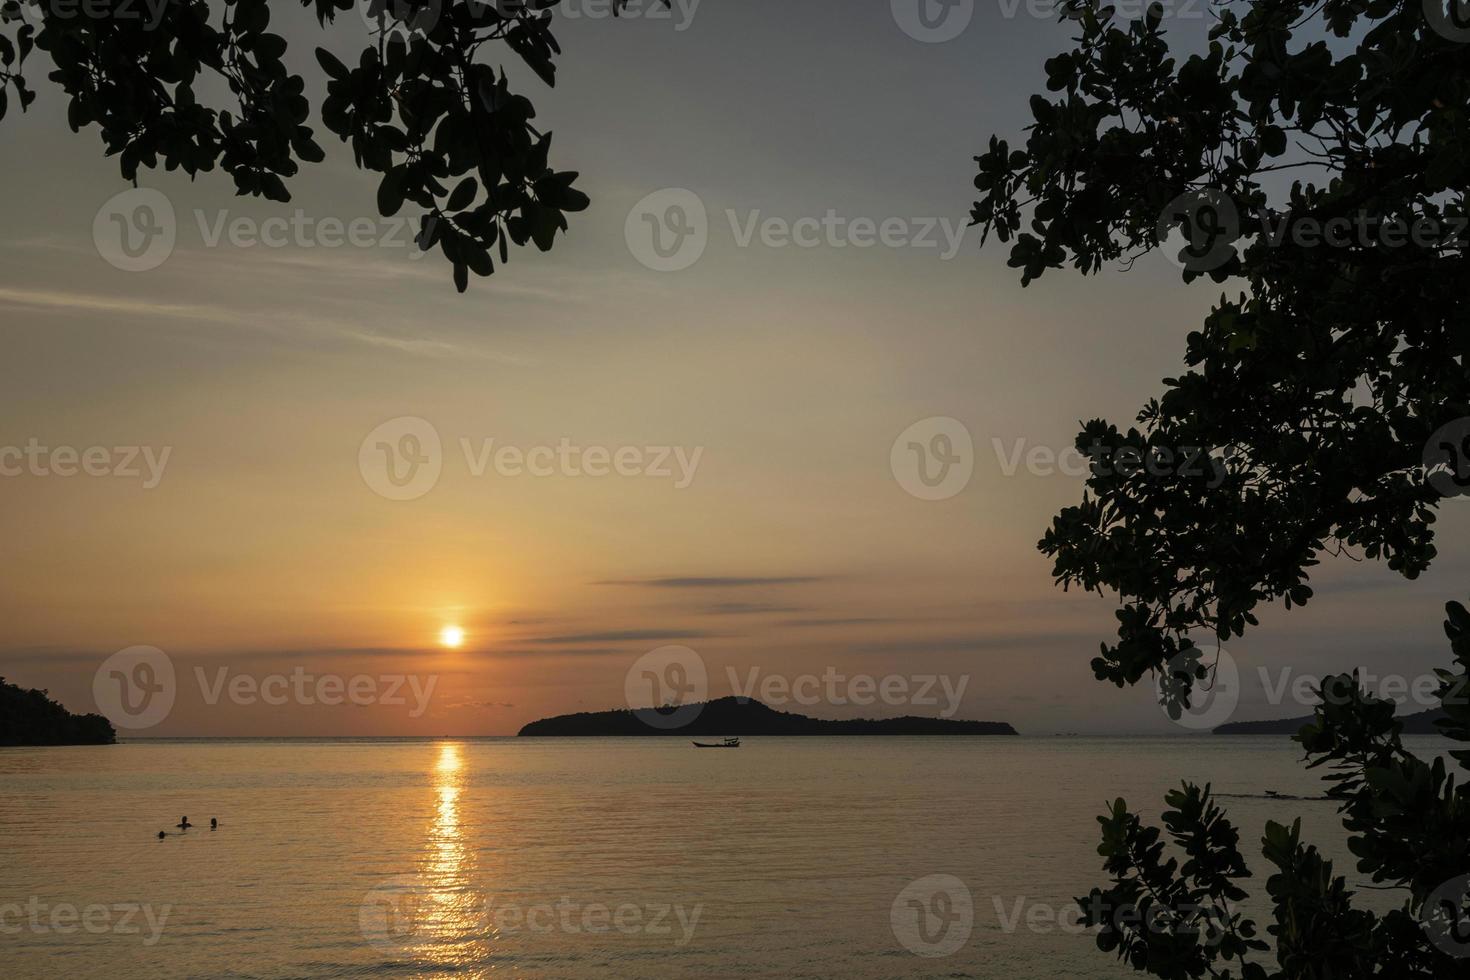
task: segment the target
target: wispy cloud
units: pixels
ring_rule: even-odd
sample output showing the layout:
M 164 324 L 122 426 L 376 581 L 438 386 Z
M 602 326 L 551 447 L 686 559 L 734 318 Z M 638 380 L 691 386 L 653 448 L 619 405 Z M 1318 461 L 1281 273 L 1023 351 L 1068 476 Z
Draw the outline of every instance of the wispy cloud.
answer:
M 672 630 L 625 630 L 621 631 L 594 632 L 532 638 L 524 642 L 536 644 L 572 644 L 669 640 L 682 639 L 715 638 L 727 635 L 696 631 Z
M 778 625 L 787 627 L 804 628 L 812 628 L 875 624 L 893 624 L 907 621 L 899 619 L 874 617 L 852 617 L 850 618 L 817 618 L 789 619 L 781 621 Z
M 770 614 L 790 614 L 804 611 L 799 607 L 787 606 L 765 603 L 737 602 L 724 602 L 701 607 L 698 612 L 707 615 L 747 615 Z
M 627 648 L 619 647 L 571 647 L 543 648 L 530 649 L 517 647 L 506 647 L 477 652 L 469 655 L 497 659 L 537 658 L 544 659 L 564 656 L 582 658 L 612 656 L 631 657 L 637 655 Z
M 365 326 L 361 319 L 335 319 L 314 313 L 308 315 L 289 310 L 247 311 L 213 304 L 190 302 L 160 302 L 153 299 L 52 290 L 0 286 L 0 308 L 55 314 L 103 314 L 147 320 L 177 321 L 193 325 L 209 324 L 269 335 L 281 341 L 298 344 L 306 340 L 334 342 L 387 349 L 418 357 L 442 359 L 476 358 L 517 365 L 527 364 L 527 358 L 430 337 L 404 336 Z
M 696 576 L 692 577 L 672 577 L 638 580 L 609 580 L 593 583 L 599 585 L 632 586 L 654 588 L 685 589 L 712 588 L 736 588 L 779 585 L 808 584 L 823 581 L 821 576 L 758 576 L 744 577 L 722 576 Z
M 436 651 L 423 647 L 368 647 L 346 648 L 329 647 L 325 648 L 287 648 L 275 650 L 248 649 L 199 653 L 172 649 L 165 651 L 175 663 L 190 665 L 233 665 L 259 663 L 309 664 L 340 659 L 351 660 L 373 658 L 417 658 Z M 29 647 L 0 650 L 0 664 L 92 663 L 99 664 L 114 653 L 116 649 L 84 650 L 43 647 Z
M 174 318 L 232 324 L 240 324 L 243 320 L 240 314 L 221 307 L 188 303 L 168 303 L 147 299 L 137 299 L 63 291 L 17 288 L 0 286 L 0 305 L 16 308 L 39 310 L 90 312 L 153 317 Z
M 917 638 L 854 644 L 844 648 L 854 653 L 887 656 L 906 656 L 940 653 L 959 653 L 1043 647 L 1056 645 L 1079 644 L 1086 649 L 1096 651 L 1097 637 L 1094 633 L 1078 632 L 1045 632 L 1030 634 L 998 634 L 932 638 Z

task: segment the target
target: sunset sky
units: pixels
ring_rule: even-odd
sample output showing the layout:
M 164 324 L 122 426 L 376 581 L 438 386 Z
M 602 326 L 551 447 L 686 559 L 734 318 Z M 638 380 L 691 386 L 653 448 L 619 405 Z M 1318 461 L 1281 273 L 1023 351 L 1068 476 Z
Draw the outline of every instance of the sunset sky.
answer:
M 36 106 L 4 119 L 0 164 L 13 177 L 0 256 L 0 446 L 169 447 L 160 478 L 0 476 L 0 675 L 92 711 L 92 673 L 110 653 L 139 643 L 164 649 L 187 678 L 171 716 L 146 734 L 507 734 L 543 715 L 623 706 L 624 674 L 639 655 L 670 642 L 695 648 L 710 666 L 712 695 L 729 694 L 726 668 L 792 677 L 808 673 L 969 677 L 960 717 L 1010 721 L 1024 733 L 1173 731 L 1146 687 L 1122 692 L 1093 680 L 1087 661 L 1113 632 L 1112 599 L 1061 593 L 1035 546 L 1054 512 L 1080 499 L 1079 477 L 1008 470 L 1014 452 L 1069 447 L 1082 420 L 1102 416 L 1123 424 L 1180 369 L 1184 341 L 1220 290 L 1184 284 L 1161 255 L 1089 279 L 1058 271 L 1023 291 L 1002 247 L 981 248 L 972 229 L 952 259 L 940 248 L 740 245 L 740 229 L 762 219 L 967 220 L 975 156 L 993 132 L 1018 139 L 1030 92 L 1044 90 L 1043 60 L 1066 45 L 1067 29 L 1008 4 L 980 3 L 966 31 L 943 44 L 908 37 L 887 2 L 704 3 L 662 19 L 568 20 L 555 91 L 508 67 L 555 136 L 551 156 L 594 200 L 547 255 L 528 249 L 459 296 L 440 257 L 412 258 L 404 235 L 372 247 L 209 246 L 210 229 L 241 217 L 375 218 L 374 181 L 324 127 L 316 133 L 329 159 L 293 180 L 291 205 L 236 198 L 227 175 L 145 174 L 177 213 L 177 245 L 157 269 L 123 272 L 101 258 L 92 236 L 98 208 L 126 187 L 92 131 L 68 132 L 62 97 L 35 62 Z M 1356 665 L 1413 675 L 1447 662 L 1440 607 L 1465 595 L 1467 504 L 1442 509 L 1437 568 L 1416 584 L 1369 564 L 1325 561 L 1316 600 L 1303 611 L 1274 609 L 1230 651 L 1250 674 L 1239 719 L 1307 713 L 1261 703 L 1257 664 L 1314 674 Z M 282 672 L 438 676 L 431 708 L 207 705 L 193 684 L 194 668 L 255 676 Z M 493 438 L 495 447 L 674 447 L 697 464 L 686 487 L 672 477 L 473 474 L 473 454 Z M 974 441 L 973 477 L 956 496 L 930 502 L 908 493 L 889 467 L 892 443 L 912 423 L 937 415 L 961 421 Z M 708 210 L 708 247 L 689 269 L 658 273 L 638 261 L 624 235 L 630 208 L 666 187 L 691 190 Z M 427 420 L 442 441 L 442 471 L 432 489 L 413 500 L 386 500 L 363 476 L 358 455 L 369 432 L 402 416 Z M 275 27 L 294 42 L 288 59 L 319 99 L 315 19 L 296 5 L 279 5 Z M 328 43 L 345 58 L 367 33 L 350 12 Z M 904 708 L 787 707 L 826 717 L 906 713 Z M 457 650 L 439 642 L 446 625 L 465 631 Z M 1202 37 L 1204 21 L 1184 21 L 1180 39 Z

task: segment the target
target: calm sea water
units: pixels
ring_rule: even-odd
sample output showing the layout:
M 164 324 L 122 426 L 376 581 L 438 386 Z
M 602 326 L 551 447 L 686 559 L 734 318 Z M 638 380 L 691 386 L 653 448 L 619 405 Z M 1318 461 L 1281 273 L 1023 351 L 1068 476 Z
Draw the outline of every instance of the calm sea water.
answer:
M 1217 793 L 1318 795 L 1322 787 L 1284 738 L 752 738 L 738 751 L 698 751 L 682 739 L 383 741 L 151 741 L 111 746 L 0 750 L 0 945 L 8 977 L 844 977 L 970 976 L 1028 978 L 1129 976 L 1072 919 L 1068 903 L 1100 881 L 1095 815 L 1117 794 L 1157 815 L 1164 792 L 1182 779 L 1213 782 Z M 1330 803 L 1226 798 L 1253 856 L 1265 820 L 1302 817 L 1311 837 L 1342 858 L 1342 834 Z M 172 830 L 184 813 L 197 827 Z

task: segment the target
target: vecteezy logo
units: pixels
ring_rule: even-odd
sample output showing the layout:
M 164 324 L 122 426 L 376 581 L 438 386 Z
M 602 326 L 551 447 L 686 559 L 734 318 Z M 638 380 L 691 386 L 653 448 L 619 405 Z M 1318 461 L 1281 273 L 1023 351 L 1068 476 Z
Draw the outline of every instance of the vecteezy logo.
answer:
M 1172 263 L 1191 272 L 1207 272 L 1225 265 L 1236 253 L 1235 244 L 1241 233 L 1239 213 L 1230 197 L 1218 189 L 1206 188 L 1184 193 L 1174 199 L 1162 212 L 1156 226 L 1156 241 Z
M 890 914 L 892 931 L 898 942 L 911 952 L 921 957 L 934 958 L 952 955 L 967 943 L 974 921 L 973 899 L 967 886 L 956 876 L 945 874 L 933 874 L 909 883 L 894 900 Z
M 129 272 L 148 271 L 161 265 L 171 254 L 175 245 L 177 232 L 175 212 L 169 199 L 160 191 L 150 188 L 133 188 L 114 195 L 100 207 L 93 219 L 93 240 L 99 256 L 116 268 Z
M 1458 43 L 1470 42 L 1470 0 L 1423 0 L 1423 11 L 1431 29 L 1448 40 Z
M 427 36 L 437 24 L 442 14 L 443 0 L 359 0 L 357 7 L 363 22 L 373 34 L 382 33 L 386 40 L 399 35 L 405 42 L 416 36 Z
M 625 698 L 635 716 L 650 727 L 664 730 L 681 728 L 694 721 L 700 714 L 708 694 L 708 673 L 702 657 L 688 646 L 666 645 L 640 656 L 629 669 L 625 678 Z
M 947 417 L 931 417 L 916 422 L 901 433 L 893 443 L 890 453 L 890 468 L 896 480 L 905 491 L 920 499 L 934 501 L 951 498 L 963 490 L 972 476 L 974 461 L 973 443 L 968 429 L 958 420 Z
M 689 268 L 702 256 L 708 241 L 709 227 L 706 210 L 702 199 L 692 191 L 681 188 L 668 188 L 648 194 L 630 210 L 625 223 L 625 240 L 632 255 L 645 267 L 658 272 L 680 271 Z
M 1433 488 L 1446 498 L 1470 497 L 1470 418 L 1462 418 L 1445 425 L 1434 433 L 1426 444 L 1423 459 L 1428 481 Z
M 1193 730 L 1212 729 L 1228 721 L 1239 704 L 1241 685 L 1238 667 L 1232 656 L 1221 646 L 1214 644 L 1204 649 L 1191 644 L 1174 656 L 1157 676 L 1156 691 L 1161 708 L 1177 725 Z M 1182 696 L 1188 694 L 1188 706 L 1184 705 Z
M 175 671 L 170 658 L 160 649 L 150 646 L 132 646 L 109 656 L 96 671 L 93 680 L 93 696 L 99 712 L 117 727 L 133 730 L 150 728 L 162 722 L 172 710 L 176 692 Z
M 892 14 L 897 25 L 911 38 L 926 43 L 942 43 L 958 37 L 968 26 L 973 16 L 975 5 L 974 0 L 891 0 Z
M 1470 875 L 1462 875 L 1444 883 L 1427 898 L 1420 912 L 1421 923 L 1435 946 L 1451 957 L 1459 959 L 1470 957 Z
M 387 499 L 397 501 L 413 500 L 425 495 L 436 485 L 442 470 L 442 448 L 439 434 L 433 425 L 421 417 L 403 416 L 385 422 L 373 429 L 361 443 L 358 460 L 361 475 L 371 490 Z
M 413 947 L 423 940 L 427 931 L 423 905 L 425 891 L 424 882 L 417 876 L 407 875 L 390 878 L 371 889 L 364 896 L 359 907 L 359 927 L 361 935 L 375 948 L 396 953 Z

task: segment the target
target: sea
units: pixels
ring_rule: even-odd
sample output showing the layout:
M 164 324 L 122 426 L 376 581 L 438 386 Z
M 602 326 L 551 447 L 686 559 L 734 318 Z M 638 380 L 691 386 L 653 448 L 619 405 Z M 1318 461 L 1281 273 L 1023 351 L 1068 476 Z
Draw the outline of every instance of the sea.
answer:
M 1266 822 L 1302 820 L 1304 836 L 1338 859 L 1338 871 L 1359 885 L 1333 803 L 1322 800 L 1321 772 L 1303 770 L 1298 748 L 1281 736 L 1195 737 L 855 737 L 747 738 L 738 750 L 700 750 L 677 737 L 417 740 L 151 739 L 97 747 L 0 748 L 0 970 L 6 977 L 221 978 L 991 977 L 1012 979 L 1135 976 L 1077 922 L 1076 898 L 1103 884 L 1097 817 L 1117 797 L 1156 821 L 1166 792 L 1184 781 L 1210 784 L 1240 833 L 1261 894 L 1268 874 L 1258 846 Z M 1420 753 L 1442 753 L 1449 744 L 1429 736 L 1407 740 Z M 1368 891 L 1367 904 L 1397 901 L 1390 893 Z

